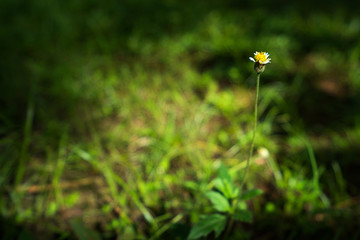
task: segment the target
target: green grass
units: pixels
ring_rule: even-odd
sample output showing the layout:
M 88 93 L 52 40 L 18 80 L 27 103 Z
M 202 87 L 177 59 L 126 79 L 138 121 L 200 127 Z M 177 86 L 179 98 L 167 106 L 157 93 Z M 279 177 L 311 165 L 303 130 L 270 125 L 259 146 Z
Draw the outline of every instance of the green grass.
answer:
M 324 5 L 301 0 L 288 5 L 276 0 L 270 5 L 264 2 L 206 1 L 163 1 L 151 2 L 140 0 L 102 3 L 94 1 L 55 1 L 50 4 L 46 1 L 1 1 L 0 6 L 0 52 L 0 189 L 0 229 L 5 239 L 185 239 L 202 214 L 211 211 L 210 203 L 204 194 L 209 190 L 221 164 L 227 166 L 236 186 L 240 186 L 252 137 L 256 77 L 248 57 L 255 51 L 269 51 L 272 62 L 262 74 L 258 113 L 259 119 L 254 152 L 244 185 L 245 189 L 261 188 L 264 194 L 245 203 L 254 216 L 252 224 L 235 223 L 230 231 L 232 239 L 299 239 L 307 237 L 326 239 L 356 239 L 359 235 L 358 226 L 360 183 L 357 176 L 360 137 L 359 92 L 360 88 L 359 59 L 360 54 L 358 4 L 354 2 L 328 2 Z

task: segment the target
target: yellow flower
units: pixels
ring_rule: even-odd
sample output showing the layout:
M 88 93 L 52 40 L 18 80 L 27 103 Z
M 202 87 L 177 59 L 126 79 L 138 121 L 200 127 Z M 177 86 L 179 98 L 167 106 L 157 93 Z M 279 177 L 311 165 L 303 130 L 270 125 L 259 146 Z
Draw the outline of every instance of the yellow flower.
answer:
M 258 63 L 264 65 L 270 63 L 271 58 L 269 58 L 269 54 L 266 52 L 255 52 L 254 55 L 254 59 L 253 57 L 249 57 L 250 60 L 256 63 Z

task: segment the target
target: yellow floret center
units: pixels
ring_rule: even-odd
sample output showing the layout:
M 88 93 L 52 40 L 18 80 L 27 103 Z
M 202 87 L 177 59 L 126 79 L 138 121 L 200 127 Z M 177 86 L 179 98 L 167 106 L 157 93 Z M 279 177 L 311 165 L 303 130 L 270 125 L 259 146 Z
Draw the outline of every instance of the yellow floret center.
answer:
M 254 57 L 255 61 L 258 62 L 258 61 L 265 62 L 267 60 L 267 56 L 266 56 L 265 52 L 261 52 L 257 53 Z

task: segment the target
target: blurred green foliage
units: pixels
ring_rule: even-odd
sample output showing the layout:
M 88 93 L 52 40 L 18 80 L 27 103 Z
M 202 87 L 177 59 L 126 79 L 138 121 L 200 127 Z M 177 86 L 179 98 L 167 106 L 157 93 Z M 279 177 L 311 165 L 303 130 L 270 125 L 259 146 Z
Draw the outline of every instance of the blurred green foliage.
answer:
M 222 163 L 228 167 L 235 184 L 239 184 L 252 134 L 252 117 L 255 81 L 252 63 L 247 59 L 256 51 L 269 51 L 272 62 L 262 76 L 259 111 L 259 128 L 255 145 L 255 151 L 246 185 L 247 189 L 260 188 L 265 194 L 247 203 L 255 217 L 251 224 L 235 224 L 231 232 L 232 239 L 301 239 L 306 238 L 329 239 L 357 239 L 359 235 L 359 205 L 360 183 L 358 176 L 360 149 L 360 33 L 359 1 L 238 1 L 114 0 L 104 2 L 91 0 L 68 1 L 2 0 L 0 4 L 0 165 L 0 227 L 2 239 L 85 239 L 88 235 L 96 239 L 185 239 L 202 213 L 209 211 L 209 201 L 204 195 Z

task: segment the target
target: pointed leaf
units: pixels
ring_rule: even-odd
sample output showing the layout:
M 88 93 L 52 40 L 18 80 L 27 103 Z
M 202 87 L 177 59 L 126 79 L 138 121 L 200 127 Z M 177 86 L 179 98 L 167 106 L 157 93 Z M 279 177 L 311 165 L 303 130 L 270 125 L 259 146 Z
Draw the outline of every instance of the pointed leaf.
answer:
M 225 189 L 224 181 L 221 180 L 223 179 L 217 178 L 216 178 L 212 181 L 216 189 L 217 189 L 223 193 L 224 193 Z
M 188 239 L 197 239 L 203 236 L 207 236 L 210 232 L 215 231 L 215 232 L 216 237 L 218 237 L 224 229 L 226 224 L 226 216 L 218 214 L 210 214 L 212 215 L 207 215 L 205 216 L 197 222 L 193 228 L 192 228 L 188 237 Z
M 227 167 L 225 165 L 221 164 L 218 170 L 218 178 L 219 178 L 225 181 L 225 180 L 229 182 L 230 183 L 232 183 L 232 178 Z
M 240 199 L 243 200 L 248 200 L 256 196 L 263 194 L 263 191 L 260 189 L 253 189 L 248 191 L 247 191 L 242 194 L 241 193 Z
M 213 191 L 210 191 L 205 194 L 206 196 L 211 202 L 214 208 L 219 211 L 224 212 L 228 211 L 230 210 L 230 206 L 228 200 L 224 196 L 217 192 Z
M 226 179 L 223 179 L 217 178 L 213 180 L 213 183 L 216 189 L 218 189 L 226 198 L 231 199 L 236 198 L 238 195 L 238 189 L 235 188 L 232 182 L 230 182 Z
M 237 197 L 239 192 L 237 188 L 235 188 L 232 182 L 228 182 L 226 179 L 224 182 L 225 191 L 224 194 L 227 198 L 232 199 Z
M 252 213 L 250 211 L 246 210 L 237 209 L 233 215 L 232 214 L 232 218 L 239 221 L 251 223 L 252 221 Z

